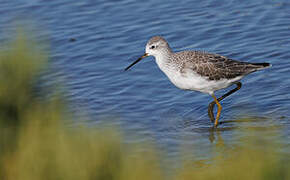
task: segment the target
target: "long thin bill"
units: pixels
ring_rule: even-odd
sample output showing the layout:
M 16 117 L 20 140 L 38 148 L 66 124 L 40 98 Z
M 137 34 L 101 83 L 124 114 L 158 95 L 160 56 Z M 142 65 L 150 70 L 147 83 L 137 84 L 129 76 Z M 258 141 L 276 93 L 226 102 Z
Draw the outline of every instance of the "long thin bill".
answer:
M 144 58 L 148 56 L 148 55 L 146 52 L 144 55 L 139 58 L 134 62 L 126 68 L 125 67 L 125 71 L 126 71 L 134 65 L 140 61 Z

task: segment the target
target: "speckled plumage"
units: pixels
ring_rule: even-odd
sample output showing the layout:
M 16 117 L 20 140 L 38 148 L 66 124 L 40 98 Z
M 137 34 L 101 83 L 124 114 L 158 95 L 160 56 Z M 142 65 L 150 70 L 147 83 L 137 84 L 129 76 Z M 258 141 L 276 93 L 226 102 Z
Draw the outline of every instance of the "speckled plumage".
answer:
M 177 68 L 181 73 L 185 73 L 189 69 L 206 78 L 209 80 L 232 79 L 240 76 L 244 76 L 250 73 L 264 68 L 270 66 L 268 63 L 253 63 L 243 62 L 227 58 L 227 57 L 218 54 L 214 54 L 206 52 L 198 51 L 184 51 L 173 53 L 167 41 L 163 38 L 159 36 L 154 36 L 147 43 L 149 46 L 156 43 L 160 42 L 166 45 L 169 56 L 168 57 L 168 64 Z
M 268 63 L 253 63 L 237 61 L 226 57 L 221 55 L 198 51 L 189 51 L 173 52 L 168 43 L 165 39 L 159 36 L 154 36 L 147 42 L 146 47 L 146 53 L 140 58 L 128 67 L 127 66 L 126 70 L 138 62 L 143 58 L 147 56 L 154 56 L 157 64 L 159 67 L 167 76 L 174 85 L 181 89 L 188 90 L 192 90 L 199 91 L 204 93 L 213 94 L 217 90 L 225 88 L 237 82 L 241 79 L 246 75 L 253 72 L 269 67 L 271 65 Z
M 190 69 L 202 76 L 206 77 L 210 80 L 231 79 L 241 76 L 244 76 L 252 72 L 256 71 L 270 65 L 266 63 L 260 63 L 260 64 L 244 62 L 233 60 L 221 55 L 215 54 L 211 54 L 206 52 L 194 51 L 181 51 L 183 52 L 174 53 L 170 58 L 171 63 L 178 64 L 179 71 L 182 73 L 186 71 L 186 69 Z
M 214 127 L 217 127 L 219 123 L 218 121 L 220 116 L 222 107 L 219 101 L 223 100 L 226 97 L 240 89 L 242 84 L 239 82 L 245 75 L 271 66 L 269 63 L 252 63 L 233 60 L 221 55 L 197 51 L 191 51 L 173 52 L 165 39 L 159 36 L 154 36 L 146 43 L 146 53 L 126 68 L 124 69 L 127 70 L 142 59 L 148 56 L 154 56 L 158 66 L 175 86 L 181 89 L 198 91 L 210 94 L 215 100 L 208 105 L 208 114 L 212 122 L 214 121 Z M 229 87 L 232 83 L 238 86 L 222 96 L 218 98 L 214 95 L 214 91 Z M 214 118 L 213 110 L 215 103 L 218 107 L 216 118 Z

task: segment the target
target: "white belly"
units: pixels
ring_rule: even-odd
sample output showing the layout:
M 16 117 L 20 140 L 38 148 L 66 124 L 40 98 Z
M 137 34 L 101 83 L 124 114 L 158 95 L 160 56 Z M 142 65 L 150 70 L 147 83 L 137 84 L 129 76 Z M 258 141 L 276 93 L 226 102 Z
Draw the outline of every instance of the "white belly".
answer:
M 241 79 L 243 77 L 239 77 L 231 79 L 221 79 L 217 81 L 213 80 L 208 80 L 208 78 L 203 77 L 193 72 L 185 74 L 181 74 L 180 72 L 176 71 L 164 70 L 166 71 L 163 71 L 174 85 L 181 89 L 198 91 L 209 94 L 212 94 L 214 91 L 229 87 L 231 85 L 235 82 Z
M 163 64 L 163 62 L 167 61 L 161 58 L 165 58 L 161 56 L 159 56 L 161 57 L 157 56 L 156 61 L 159 67 L 167 76 L 173 84 L 177 87 L 181 89 L 198 91 L 209 94 L 213 94 L 214 91 L 229 87 L 231 85 L 235 82 L 240 80 L 243 76 L 241 76 L 231 79 L 221 79 L 217 81 L 213 80 L 209 80 L 208 78 L 204 77 L 201 76 L 190 69 L 186 71 L 181 73 L 181 72 L 167 65 Z

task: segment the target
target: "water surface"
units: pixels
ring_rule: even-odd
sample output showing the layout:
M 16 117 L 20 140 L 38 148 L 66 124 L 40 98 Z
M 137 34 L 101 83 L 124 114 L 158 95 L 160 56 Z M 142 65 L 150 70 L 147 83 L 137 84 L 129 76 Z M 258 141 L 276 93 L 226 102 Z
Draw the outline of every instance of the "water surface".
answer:
M 271 0 L 234 0 L 206 1 L 143 1 L 138 2 L 130 0 L 118 1 L 74 1 L 14 0 L 16 1 L 1 1 L 0 40 L 8 39 L 10 32 L 13 32 L 18 22 L 34 22 L 37 30 L 30 32 L 40 39 L 51 43 L 51 60 L 55 70 L 51 76 L 62 79 L 65 83 L 67 90 L 66 96 L 71 103 L 71 111 L 76 113 L 85 112 L 80 114 L 86 121 L 76 122 L 94 126 L 103 123 L 121 126 L 128 135 L 126 141 L 131 142 L 153 142 L 170 157 L 176 157 L 180 153 L 179 149 L 188 149 L 185 158 L 196 156 L 200 158 L 206 158 L 213 147 L 221 142 L 231 147 L 243 134 L 239 133 L 241 128 L 254 129 L 258 132 L 273 131 L 269 126 L 282 127 L 281 137 L 285 148 L 289 148 L 290 122 L 290 77 L 290 3 L 286 0 L 275 1 Z M 127 73 L 122 70 L 144 53 L 144 47 L 148 39 L 156 35 L 160 35 L 167 39 L 174 51 L 193 49 L 207 51 L 224 55 L 234 59 L 253 62 L 268 62 L 272 64 L 272 68 L 254 73 L 242 79 L 243 88 L 222 102 L 223 110 L 220 120 L 228 123 L 223 123 L 218 131 L 211 131 L 211 125 L 207 113 L 207 105 L 213 99 L 208 95 L 191 91 L 183 91 L 178 89 L 168 81 L 167 77 L 159 70 L 152 57 L 145 59 L 136 65 Z M 239 120 L 245 117 L 259 117 L 252 120 Z M 226 90 L 217 92 L 218 97 L 227 91 Z M 191 149 L 199 153 L 192 153 Z

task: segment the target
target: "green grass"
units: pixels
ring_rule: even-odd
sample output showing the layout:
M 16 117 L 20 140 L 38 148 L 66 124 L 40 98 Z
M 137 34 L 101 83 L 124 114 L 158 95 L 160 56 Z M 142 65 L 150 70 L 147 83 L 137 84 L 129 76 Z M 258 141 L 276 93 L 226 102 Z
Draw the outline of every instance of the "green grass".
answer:
M 10 44 L 7 51 L 0 52 L 0 172 L 0 179 L 15 180 L 43 180 L 48 179 L 91 180 L 96 179 L 105 180 L 168 179 L 168 175 L 161 166 L 162 157 L 158 157 L 153 147 L 145 144 L 129 145 L 122 143 L 122 136 L 120 131 L 104 127 L 96 129 L 83 127 L 68 128 L 63 124 L 71 118 L 65 114 L 66 108 L 61 98 L 47 99 L 37 97 L 35 90 L 35 83 L 41 72 L 47 68 L 47 57 L 37 48 L 37 44 L 27 40 L 20 34 L 17 39 Z M 201 161 L 185 161 L 182 167 L 169 179 L 285 179 L 289 179 L 289 159 L 284 159 L 290 155 L 275 152 L 275 142 L 267 142 L 249 135 L 249 139 L 241 140 L 240 146 L 228 149 L 222 144 L 218 145 L 216 151 L 222 148 L 222 153 L 215 156 L 208 164 Z M 137 150 L 142 147 L 142 151 Z

